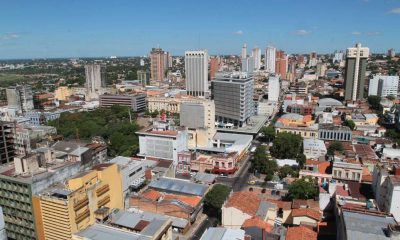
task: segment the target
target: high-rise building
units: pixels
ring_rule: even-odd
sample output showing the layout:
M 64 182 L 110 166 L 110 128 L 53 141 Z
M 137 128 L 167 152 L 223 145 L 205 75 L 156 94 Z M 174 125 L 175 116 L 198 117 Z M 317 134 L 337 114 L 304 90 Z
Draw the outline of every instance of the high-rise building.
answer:
M 241 54 L 241 58 L 243 59 L 247 58 L 247 45 L 245 42 L 242 48 Z
M 334 54 L 333 62 L 335 63 L 337 62 L 339 63 L 343 61 L 344 59 L 344 53 L 341 51 L 335 51 Z
M 270 73 L 275 73 L 276 55 L 276 48 L 269 46 L 266 48 L 265 61 L 265 70 L 269 72 Z
M 393 96 L 397 97 L 398 93 L 399 81 L 399 76 L 390 76 L 376 75 L 369 81 L 368 96 L 375 95 L 377 95 L 382 97 Z
M 278 76 L 271 76 L 269 77 L 268 94 L 268 101 L 277 101 L 279 100 L 280 90 L 280 80 Z
M 7 240 L 7 237 L 5 227 L 5 223 L 2 209 L 0 206 L 0 240 Z
M 389 49 L 387 53 L 388 57 L 392 57 L 390 58 L 395 57 L 396 53 L 395 55 L 395 51 L 392 47 L 391 49 Z
M 37 226 L 38 235 L 50 240 L 68 240 L 72 238 L 72 234 L 76 233 L 84 229 L 98 221 L 103 221 L 110 214 L 113 209 L 123 209 L 122 182 L 117 164 L 104 163 L 95 166 L 90 170 L 73 176 L 64 183 L 59 183 L 44 190 L 33 197 L 34 207 L 37 211 L 35 217 L 41 224 Z
M 133 112 L 138 112 L 145 111 L 146 109 L 146 96 L 148 96 L 144 93 L 137 93 L 133 94 L 108 94 L 100 95 L 99 97 L 99 101 L 100 107 L 110 107 L 115 105 L 122 106 L 126 106 L 131 108 Z
M 216 79 L 212 81 L 212 97 L 215 103 L 215 113 L 217 121 L 225 123 L 231 123 L 238 127 L 244 125 L 249 118 L 254 115 L 253 89 L 254 81 L 251 74 L 244 72 L 235 72 L 233 73 L 223 73 L 217 74 Z
M 276 52 L 276 56 L 275 73 L 279 75 L 280 75 L 281 79 L 286 79 L 286 77 L 288 69 L 288 63 L 286 54 L 281 50 L 280 50 Z
M 0 121 L 0 165 L 8 163 L 13 161 L 13 158 L 15 154 L 14 136 L 15 130 L 15 123 L 10 122 L 6 122 Z
M 317 77 L 322 77 L 326 75 L 327 67 L 326 63 L 320 62 L 318 62 L 316 68 L 317 68 L 316 71 Z
M 310 55 L 309 62 L 309 66 L 312 67 L 316 66 L 318 61 L 317 57 L 317 53 L 315 52 L 311 52 Z
M 367 59 L 369 56 L 369 48 L 364 47 L 363 48 L 359 42 L 355 47 L 347 49 L 346 57 L 345 78 L 345 100 L 349 100 L 354 101 L 361 99 L 363 99 L 364 91 L 365 75 L 367 63 Z
M 150 72 L 146 70 L 138 70 L 137 72 L 137 76 L 138 80 L 142 83 L 142 86 L 145 86 L 150 84 Z
M 99 96 L 102 92 L 103 88 L 107 87 L 106 86 L 106 71 L 105 67 L 100 65 L 101 64 L 89 64 L 85 66 L 86 86 L 87 100 L 98 99 Z
M 201 51 L 185 51 L 185 61 L 186 83 L 186 90 L 188 95 L 197 96 L 207 96 L 208 92 L 209 92 L 208 87 L 208 53 L 206 49 Z
M 10 108 L 16 109 L 18 113 L 26 113 L 26 112 L 34 109 L 33 98 L 32 90 L 31 86 L 27 85 L 19 85 L 14 87 L 10 87 L 6 89 L 6 93 L 8 106 Z
M 261 67 L 261 52 L 260 48 L 254 48 L 252 49 L 252 53 L 251 55 L 254 59 L 254 70 L 259 70 Z
M 209 61 L 209 80 L 211 80 L 215 78 L 215 73 L 219 71 L 219 59 L 216 57 L 211 57 Z
M 154 82 L 160 82 L 164 80 L 165 74 L 166 71 L 169 65 L 168 61 L 169 59 L 168 53 L 164 51 L 160 48 L 152 48 L 152 51 L 150 52 L 151 72 L 151 81 Z

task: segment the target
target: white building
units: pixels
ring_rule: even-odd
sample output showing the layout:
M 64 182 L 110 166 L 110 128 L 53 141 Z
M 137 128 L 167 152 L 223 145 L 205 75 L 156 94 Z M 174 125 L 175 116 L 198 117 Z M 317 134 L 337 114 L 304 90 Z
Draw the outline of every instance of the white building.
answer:
M 105 87 L 105 68 L 98 64 L 87 64 L 89 65 L 85 65 L 86 87 L 86 100 L 98 99 L 99 95 L 102 94 L 102 88 Z
M 253 47 L 251 56 L 253 57 L 254 61 L 254 70 L 259 70 L 261 66 L 261 52 L 260 48 L 254 48 Z
M 14 109 L 19 113 L 24 113 L 30 110 L 34 109 L 33 98 L 32 90 L 31 86 L 27 85 L 22 85 L 20 86 L 10 87 L 6 89 L 6 92 L 8 107 Z
M 243 59 L 247 58 L 247 45 L 245 42 L 244 44 L 241 51 L 241 59 Z
M 280 81 L 279 77 L 275 76 L 271 76 L 269 77 L 268 94 L 268 101 L 277 101 L 279 100 L 280 92 Z
M 382 97 L 386 97 L 391 95 L 393 96 L 397 96 L 398 94 L 399 78 L 399 76 L 389 76 L 375 75 L 371 80 L 370 78 L 369 85 L 368 96 L 375 95 L 381 96 Z
M 178 162 L 178 153 L 183 151 L 187 151 L 188 145 L 187 131 L 183 129 L 170 129 L 169 123 L 161 121 L 154 124 L 151 129 L 144 130 L 137 132 L 139 139 L 139 146 L 140 150 L 138 156 L 155 158 L 169 160 L 173 160 L 174 165 L 176 166 Z
M 208 58 L 209 58 L 207 50 L 201 51 L 185 51 L 185 61 L 186 83 L 186 89 L 188 95 L 197 96 L 207 96 L 208 90 Z
M 265 61 L 265 70 L 269 72 L 270 73 L 275 73 L 276 54 L 276 48 L 269 46 L 266 48 Z
M 307 159 L 317 159 L 326 155 L 327 154 L 327 150 L 323 140 L 315 139 L 304 139 L 303 142 L 303 152 L 305 155 Z

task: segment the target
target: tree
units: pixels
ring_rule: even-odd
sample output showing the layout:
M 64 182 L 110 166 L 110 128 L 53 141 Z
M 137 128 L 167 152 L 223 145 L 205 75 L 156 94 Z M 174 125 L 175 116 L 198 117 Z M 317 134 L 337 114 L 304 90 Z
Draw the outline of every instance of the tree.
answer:
M 231 188 L 225 185 L 217 184 L 213 186 L 213 187 L 206 195 L 204 199 L 204 211 L 207 215 L 216 217 L 221 220 L 221 209 L 223 204 L 229 195 L 231 191 Z
M 279 170 L 279 175 L 280 179 L 282 179 L 288 176 L 289 175 L 293 177 L 297 177 L 298 176 L 298 172 L 292 167 L 288 165 L 286 165 L 282 167 Z
M 275 128 L 271 125 L 270 125 L 266 127 L 263 127 L 261 131 L 264 136 L 263 137 L 265 141 L 269 142 L 274 140 L 276 135 L 275 130 Z
M 342 143 L 338 142 L 339 141 L 335 141 L 331 143 L 328 148 L 327 153 L 327 154 L 332 156 L 336 152 L 343 152 L 344 149 Z
M 303 153 L 299 153 L 296 157 L 296 161 L 299 165 L 301 169 L 302 168 L 306 162 L 306 157 Z
M 296 159 L 301 152 L 302 154 L 302 138 L 300 135 L 284 132 L 281 133 L 277 134 L 276 138 L 274 139 L 272 149 L 271 147 L 271 152 L 272 156 L 277 157 L 275 158 L 282 159 L 287 158 Z
M 311 199 L 318 195 L 318 191 L 317 186 L 315 182 L 312 178 L 302 178 L 295 181 L 291 184 L 289 186 L 288 190 L 288 194 L 289 198 L 294 199 Z
M 379 110 L 380 106 L 381 97 L 380 96 L 372 95 L 370 96 L 368 96 L 368 102 L 371 106 L 373 109 L 378 110 Z
M 392 95 L 390 95 L 386 97 L 387 99 L 392 101 L 396 99 L 396 96 Z
M 355 124 L 353 120 L 348 119 L 344 121 L 343 124 L 344 126 L 348 126 L 351 130 L 354 130 L 355 128 Z

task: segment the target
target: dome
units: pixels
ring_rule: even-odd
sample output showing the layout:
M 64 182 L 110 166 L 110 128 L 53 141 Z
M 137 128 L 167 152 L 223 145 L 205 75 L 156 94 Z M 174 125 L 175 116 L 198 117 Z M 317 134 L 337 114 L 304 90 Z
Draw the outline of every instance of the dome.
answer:
M 318 101 L 318 105 L 321 107 L 338 106 L 343 106 L 343 104 L 339 101 L 335 99 L 331 98 L 323 98 Z

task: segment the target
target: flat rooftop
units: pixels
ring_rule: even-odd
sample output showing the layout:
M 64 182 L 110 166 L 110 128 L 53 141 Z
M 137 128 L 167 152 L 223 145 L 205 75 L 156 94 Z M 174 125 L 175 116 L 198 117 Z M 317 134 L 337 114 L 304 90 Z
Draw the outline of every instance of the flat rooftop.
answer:
M 74 234 L 75 235 L 82 237 L 86 239 L 95 240 L 109 240 L 113 239 L 124 240 L 150 240 L 153 238 L 151 237 L 142 235 L 137 233 L 125 231 L 117 228 L 111 227 L 101 224 L 99 224 L 95 223 L 95 224 L 78 233 Z
M 258 134 L 258 133 L 267 121 L 269 117 L 270 116 L 262 115 L 256 115 L 251 117 L 250 118 L 250 123 L 245 126 L 241 127 L 223 128 L 216 128 L 217 132 L 233 133 L 250 135 L 254 135 Z
M 206 185 L 194 183 L 188 181 L 170 178 L 164 178 L 166 177 L 156 180 L 152 181 L 149 185 L 150 188 L 156 189 L 160 191 L 162 191 L 174 193 L 179 193 L 189 195 L 193 195 L 203 197 L 206 192 L 208 188 L 208 186 Z

